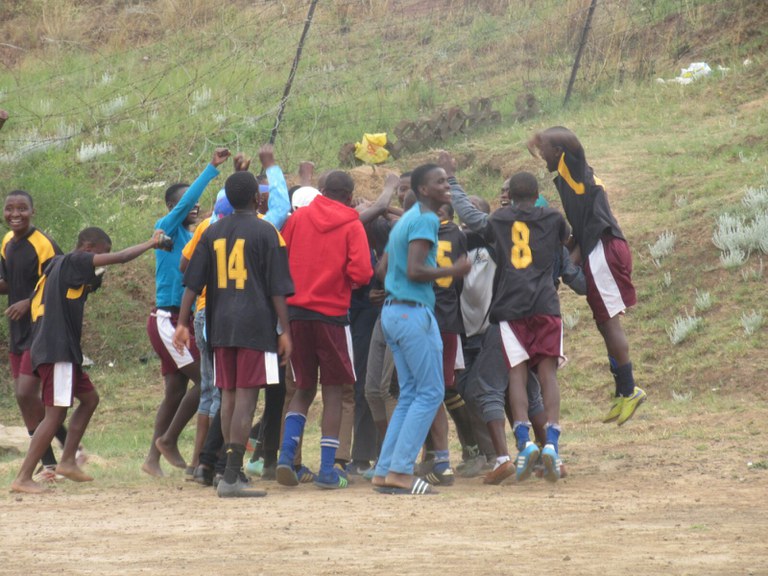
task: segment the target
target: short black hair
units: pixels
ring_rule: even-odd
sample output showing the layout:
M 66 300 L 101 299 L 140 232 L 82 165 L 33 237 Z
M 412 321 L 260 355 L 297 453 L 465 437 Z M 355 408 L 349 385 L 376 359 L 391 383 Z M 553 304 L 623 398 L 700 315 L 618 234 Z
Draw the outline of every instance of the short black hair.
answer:
M 510 177 L 509 190 L 509 196 L 512 201 L 536 200 L 539 194 L 538 187 L 538 182 L 535 176 L 528 172 L 518 172 Z
M 403 178 L 410 178 L 412 175 L 412 171 L 407 171 L 403 173 L 400 176 L 401 180 Z
M 439 208 L 445 212 L 449 220 L 453 221 L 455 214 L 455 212 L 452 204 L 450 203 L 445 203 Z
M 354 191 L 355 185 L 354 181 L 348 173 L 339 170 L 335 170 L 327 174 L 322 191 L 326 197 L 342 202 L 348 202 L 352 197 Z
M 234 209 L 246 209 L 252 204 L 254 199 L 258 193 L 258 183 L 255 176 L 251 173 L 247 171 L 240 171 L 234 173 L 227 178 L 224 188 L 226 196 L 230 203 Z
M 432 171 L 439 168 L 438 164 L 428 163 L 419 166 L 412 171 L 411 176 L 411 189 L 415 194 L 418 200 L 420 197 L 419 187 L 424 184 L 424 183 L 428 174 Z
M 7 195 L 6 200 L 11 197 L 16 196 L 21 196 L 26 198 L 29 202 L 31 208 L 34 208 L 34 203 L 32 197 L 28 192 L 23 190 L 18 189 L 12 191 Z
M 77 248 L 81 248 L 84 244 L 89 243 L 92 245 L 105 244 L 111 247 L 112 243 L 111 239 L 105 231 L 97 227 L 89 227 L 84 229 L 79 233 L 77 243 Z
M 174 201 L 180 190 L 184 189 L 189 187 L 190 185 L 186 183 L 175 183 L 168 187 L 165 192 L 164 196 L 166 204 L 168 204 Z

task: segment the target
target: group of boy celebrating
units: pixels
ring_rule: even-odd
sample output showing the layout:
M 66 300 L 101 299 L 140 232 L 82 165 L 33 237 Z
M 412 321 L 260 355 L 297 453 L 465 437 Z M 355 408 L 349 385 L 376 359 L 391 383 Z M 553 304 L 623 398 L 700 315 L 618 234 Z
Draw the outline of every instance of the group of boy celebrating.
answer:
M 506 180 L 501 207 L 492 213 L 483 198 L 468 196 L 457 180 L 455 159 L 443 151 L 436 164 L 424 164 L 401 177 L 389 176 L 377 201 L 353 204 L 354 180 L 339 169 L 322 175 L 313 189 L 311 163 L 301 163 L 302 186 L 289 190 L 270 146 L 260 148 L 261 178 L 249 172 L 250 161 L 239 153 L 210 216 L 192 232 L 202 194 L 230 153 L 217 148 L 211 162 L 192 184 L 174 184 L 164 194 L 169 213 L 158 221 L 151 240 L 112 254 L 110 238 L 98 227 L 82 230 L 75 250 L 64 256 L 52 240 L 31 225 L 33 206 L 30 194 L 13 190 L 6 199 L 4 213 L 9 229 L 0 252 L 0 290 L 9 294 L 10 354 L 15 393 L 32 442 L 11 490 L 34 493 L 46 491 L 46 481 L 62 476 L 78 482 L 93 480 L 82 468 L 81 439 L 100 399 L 83 368 L 80 341 L 85 300 L 100 284 L 103 266 L 126 262 L 155 247 L 156 300 L 146 328 L 161 362 L 165 388 L 143 472 L 161 477 L 160 456 L 202 484 L 215 486 L 219 497 L 264 497 L 245 471 L 290 487 L 311 481 L 320 489 L 346 488 L 350 474 L 364 474 L 380 493 L 426 495 L 453 483 L 445 405 L 457 428 L 464 459 L 457 469 L 464 477 L 485 473 L 486 484 L 499 484 L 513 475 L 521 482 L 536 472 L 553 483 L 566 472 L 560 457 L 560 396 L 556 370 L 565 357 L 557 286 L 561 280 L 586 297 L 606 347 L 616 388 L 605 422 L 626 423 L 647 397 L 634 382 L 629 346 L 619 317 L 636 302 L 628 245 L 610 209 L 603 185 L 593 174 L 578 138 L 567 128 L 555 127 L 536 133 L 527 146 L 552 171 L 565 215 L 541 203 L 536 177 L 523 171 Z M 322 396 L 320 464 L 317 474 L 302 463 L 300 449 L 306 420 L 319 385 Z M 178 449 L 178 435 L 197 412 L 195 450 L 189 466 Z M 265 389 L 265 410 L 254 432 L 252 428 L 260 389 Z M 516 452 L 510 455 L 506 435 L 507 418 L 512 426 Z M 50 446 L 55 436 L 64 443 L 57 463 Z M 66 431 L 62 425 L 75 397 L 79 400 Z M 248 463 L 245 457 L 250 437 L 256 451 Z M 396 193 L 400 207 L 389 206 Z

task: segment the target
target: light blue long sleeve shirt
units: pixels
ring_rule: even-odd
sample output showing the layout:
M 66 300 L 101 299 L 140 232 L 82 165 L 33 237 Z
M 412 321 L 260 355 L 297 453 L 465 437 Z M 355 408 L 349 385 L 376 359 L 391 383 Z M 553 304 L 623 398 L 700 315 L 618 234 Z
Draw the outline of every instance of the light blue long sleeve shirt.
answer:
M 166 235 L 173 239 L 173 247 L 172 251 L 155 250 L 156 267 L 155 271 L 156 289 L 156 307 L 180 307 L 183 293 L 182 274 L 179 267 L 182 249 L 192 237 L 192 233 L 183 224 L 188 214 L 196 204 L 210 181 L 219 175 L 219 170 L 210 163 L 185 192 L 171 211 L 165 216 L 156 222 L 155 229 L 162 229 Z

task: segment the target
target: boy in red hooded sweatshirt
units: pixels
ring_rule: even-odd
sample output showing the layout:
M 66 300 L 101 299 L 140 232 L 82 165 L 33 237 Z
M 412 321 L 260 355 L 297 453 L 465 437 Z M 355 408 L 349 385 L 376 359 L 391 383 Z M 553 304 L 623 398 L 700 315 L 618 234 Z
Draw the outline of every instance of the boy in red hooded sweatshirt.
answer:
M 288 220 L 281 233 L 287 243 L 290 272 L 295 284 L 295 295 L 287 299 L 294 349 L 291 362 L 297 389 L 287 408 L 276 478 L 281 485 L 294 486 L 299 484 L 293 464 L 296 449 L 303 432 L 307 413 L 317 392 L 317 376 L 319 367 L 323 406 L 321 429 L 321 461 L 320 470 L 314 482 L 319 488 L 332 489 L 347 487 L 347 480 L 334 467 L 342 413 L 342 386 L 353 386 L 355 382 L 351 335 L 348 316 L 352 288 L 369 283 L 373 274 L 367 237 L 357 211 L 350 207 L 354 186 L 352 178 L 346 172 L 334 171 L 327 175 L 321 196 L 317 196 L 309 205 L 295 212 Z

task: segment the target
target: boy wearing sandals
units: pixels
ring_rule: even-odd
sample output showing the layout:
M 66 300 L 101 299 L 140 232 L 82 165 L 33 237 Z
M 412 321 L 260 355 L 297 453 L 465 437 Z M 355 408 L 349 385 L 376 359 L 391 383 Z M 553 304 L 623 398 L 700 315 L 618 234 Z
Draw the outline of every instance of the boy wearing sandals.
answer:
M 471 263 L 463 256 L 450 266 L 438 269 L 436 261 L 440 220 L 437 213 L 441 206 L 450 202 L 450 187 L 445 170 L 434 164 L 425 164 L 415 169 L 411 176 L 412 189 L 418 202 L 403 215 L 392 230 L 379 270 L 386 271 L 385 288 L 387 295 L 381 318 L 383 332 L 393 354 L 400 386 L 398 403 L 389 423 L 372 483 L 382 493 L 423 495 L 433 491 L 427 482 L 413 475 L 414 463 L 437 411 L 443 401 L 445 386 L 443 372 L 443 346 L 434 312 L 435 298 L 432 283 L 442 277 L 462 278 L 470 271 Z

